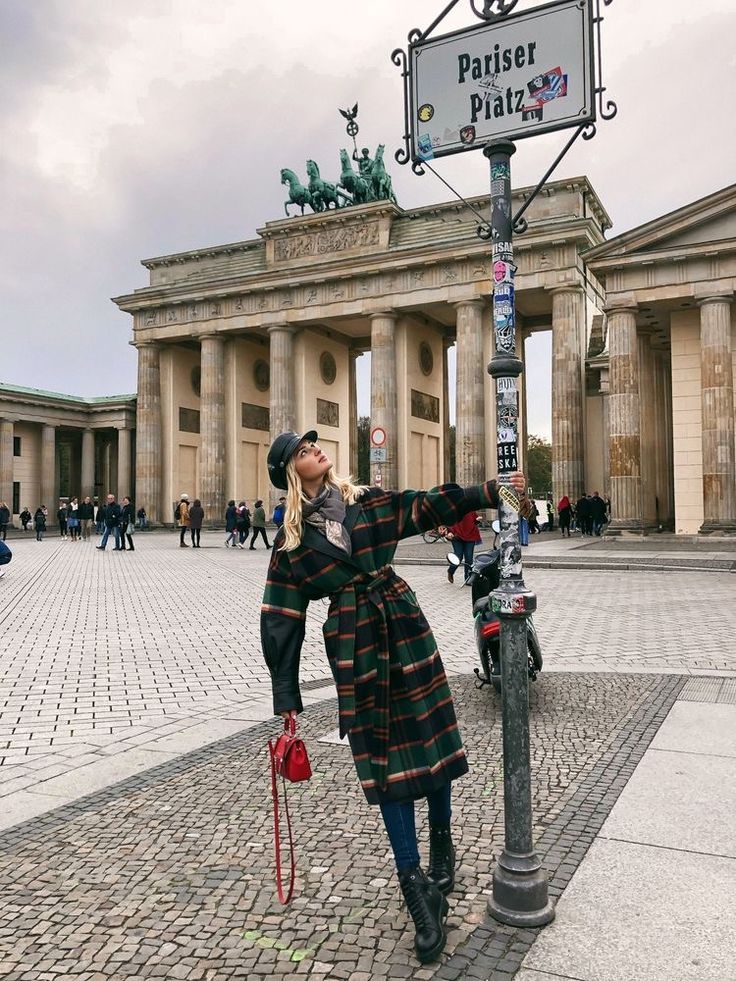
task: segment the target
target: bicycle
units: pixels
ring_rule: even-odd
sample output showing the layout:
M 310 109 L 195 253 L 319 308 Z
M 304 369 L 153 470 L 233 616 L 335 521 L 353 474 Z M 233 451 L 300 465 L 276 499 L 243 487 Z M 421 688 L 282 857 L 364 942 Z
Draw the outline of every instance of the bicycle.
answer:
M 434 544 L 440 541 L 448 542 L 449 540 L 446 536 L 440 533 L 438 529 L 434 528 L 435 529 L 430 529 L 422 533 L 422 539 L 427 544 Z

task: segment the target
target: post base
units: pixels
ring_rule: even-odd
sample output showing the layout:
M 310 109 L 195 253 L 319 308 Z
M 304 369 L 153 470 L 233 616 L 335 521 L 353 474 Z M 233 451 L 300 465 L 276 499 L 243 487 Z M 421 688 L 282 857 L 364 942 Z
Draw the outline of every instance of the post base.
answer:
M 499 922 L 518 927 L 532 927 L 543 926 L 551 922 L 555 916 L 554 901 L 549 898 L 547 878 L 534 855 L 534 861 L 527 864 L 533 866 L 526 871 L 505 867 L 506 852 L 499 859 L 493 875 L 493 893 L 488 902 L 487 908 L 490 915 Z M 517 865 L 521 864 L 511 858 L 510 864 Z
M 699 535 L 730 536 L 736 535 L 736 522 L 730 521 L 707 521 L 703 523 L 698 532 Z

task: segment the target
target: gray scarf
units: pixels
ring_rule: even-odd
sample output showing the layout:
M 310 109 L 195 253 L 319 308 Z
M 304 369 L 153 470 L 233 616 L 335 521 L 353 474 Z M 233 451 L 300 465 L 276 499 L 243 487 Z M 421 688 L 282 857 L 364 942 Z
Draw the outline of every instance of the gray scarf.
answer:
M 323 534 L 330 543 L 350 555 L 352 551 L 350 536 L 344 526 L 346 508 L 340 492 L 337 488 L 328 484 L 317 496 L 309 501 L 303 501 L 302 506 L 303 519 Z

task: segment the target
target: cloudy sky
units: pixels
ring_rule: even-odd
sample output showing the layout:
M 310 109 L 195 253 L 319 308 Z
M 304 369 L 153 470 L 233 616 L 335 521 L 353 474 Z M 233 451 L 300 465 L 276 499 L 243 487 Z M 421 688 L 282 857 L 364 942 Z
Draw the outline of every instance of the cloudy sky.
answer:
M 136 391 L 136 358 L 129 344 L 130 322 L 108 299 L 146 284 L 140 258 L 255 237 L 255 228 L 282 215 L 281 166 L 298 167 L 308 155 L 328 164 L 344 141 L 344 123 L 336 109 L 360 102 L 361 140 L 397 148 L 403 129 L 400 77 L 388 56 L 414 26 L 427 27 L 443 0 L 375 0 L 360 5 L 330 0 L 267 2 L 250 0 L 25 0 L 0 0 L 0 381 L 88 396 Z M 592 143 L 579 143 L 554 176 L 588 175 L 614 221 L 613 235 L 733 182 L 736 156 L 731 90 L 736 76 L 736 4 L 731 0 L 617 0 L 607 9 L 604 30 L 604 80 L 620 109 L 616 120 L 602 124 Z M 537 394 L 530 408 L 530 432 L 549 433 L 548 338 L 539 338 L 530 351 L 530 386 Z M 567 137 L 559 134 L 523 142 L 514 160 L 514 184 L 534 184 Z M 419 179 L 395 164 L 391 170 L 400 202 L 405 208 L 448 199 L 448 192 L 431 174 Z M 472 152 L 440 163 L 441 173 L 465 195 L 482 193 L 487 185 L 483 156 Z M 450 27 L 473 23 L 466 0 L 461 0 Z

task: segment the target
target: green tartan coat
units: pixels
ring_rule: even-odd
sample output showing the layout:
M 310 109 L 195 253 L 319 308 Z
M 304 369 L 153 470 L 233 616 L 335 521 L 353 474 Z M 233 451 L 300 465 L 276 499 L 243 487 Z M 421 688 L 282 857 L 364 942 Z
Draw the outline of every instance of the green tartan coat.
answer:
M 331 600 L 323 632 L 328 660 L 337 687 L 341 736 L 347 733 L 361 784 L 369 803 L 420 798 L 468 771 L 450 692 L 435 639 L 414 594 L 390 565 L 399 541 L 435 527 L 454 524 L 469 511 L 499 506 L 494 480 L 468 489 L 451 483 L 426 491 L 392 492 L 371 486 L 357 503 L 347 507 L 345 524 L 352 541 L 352 556 L 334 546 L 310 524 L 304 526 L 302 544 L 290 552 L 278 551 L 283 542 L 283 530 L 276 536 L 261 610 L 261 636 L 264 655 L 272 680 L 274 713 L 303 708 L 299 687 L 299 665 L 308 601 L 327 597 Z

